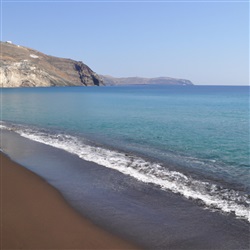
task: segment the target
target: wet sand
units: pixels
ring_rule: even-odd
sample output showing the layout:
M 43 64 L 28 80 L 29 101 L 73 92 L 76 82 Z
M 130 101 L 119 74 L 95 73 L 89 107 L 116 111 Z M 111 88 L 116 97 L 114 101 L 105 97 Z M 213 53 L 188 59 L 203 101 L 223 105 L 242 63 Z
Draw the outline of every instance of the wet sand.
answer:
M 83 217 L 67 204 L 61 194 L 41 178 L 33 173 L 12 161 L 0 152 L 1 180 L 1 249 L 136 249 L 135 246 L 125 241 L 98 227 L 88 220 Z
M 167 249 L 197 249 L 210 250 L 219 249 L 224 250 L 249 249 L 249 222 L 237 219 L 232 215 L 226 215 L 205 209 L 193 202 L 171 192 L 161 190 L 157 187 L 136 180 L 119 172 L 94 163 L 85 161 L 75 155 L 54 147 L 30 140 L 10 131 L 3 130 L 0 137 L 1 149 L 15 161 L 22 165 L 9 168 L 9 162 L 1 165 L 1 176 L 5 186 L 4 192 L 5 198 L 10 204 L 9 209 L 5 203 L 5 214 L 9 213 L 9 227 L 7 227 L 7 219 L 1 226 L 5 225 L 3 242 L 5 247 L 16 248 L 12 241 L 22 246 L 18 248 L 37 250 L 42 249 L 122 249 L 135 248 L 125 242 L 110 245 L 109 240 L 103 240 L 96 231 L 91 229 L 94 224 L 100 226 L 95 228 L 102 228 L 101 232 L 110 232 L 108 236 L 116 235 L 130 242 L 134 242 L 142 248 L 158 250 Z M 47 196 L 42 199 L 44 185 L 50 187 L 48 183 L 57 189 L 51 188 L 56 195 L 50 202 Z M 27 186 L 27 190 L 20 184 L 32 181 L 34 177 L 45 184 L 38 189 L 35 179 Z M 89 219 L 87 224 L 78 225 L 83 218 L 74 211 L 78 211 L 83 217 Z M 53 203 L 59 196 L 64 205 L 56 207 Z M 27 230 L 31 223 L 35 223 L 36 216 L 41 218 L 31 229 Z M 29 174 L 27 178 L 20 179 L 27 168 Z M 65 204 L 68 211 L 75 216 L 69 215 L 65 216 Z M 31 188 L 33 189 L 31 196 L 25 197 L 24 193 L 29 193 Z M 37 245 L 37 236 L 42 237 L 40 241 L 41 245 Z M 23 225 L 17 227 L 21 218 Z M 30 177 L 30 170 L 36 174 Z M 32 203 L 30 197 L 37 201 Z M 112 236 L 110 241 L 114 242 Z M 71 206 L 76 210 L 71 210 Z

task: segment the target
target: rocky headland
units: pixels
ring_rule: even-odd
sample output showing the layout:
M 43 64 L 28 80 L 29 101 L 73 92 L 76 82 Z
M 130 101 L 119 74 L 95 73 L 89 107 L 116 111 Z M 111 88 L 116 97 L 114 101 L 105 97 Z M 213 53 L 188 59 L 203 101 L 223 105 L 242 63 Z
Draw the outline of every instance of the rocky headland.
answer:
M 1 42 L 1 60 L 0 65 L 1 83 L 1 87 L 39 87 L 62 86 L 96 86 L 103 85 L 102 79 L 86 65 L 82 62 L 47 55 L 35 50 L 25 47 L 13 44 L 9 42 Z
M 50 56 L 30 48 L 16 45 L 9 41 L 5 42 L 0 42 L 1 53 L 0 54 L 1 58 L 0 65 L 0 74 L 1 78 L 0 87 L 40 87 L 63 86 L 100 86 L 105 85 L 109 86 L 122 85 L 140 85 L 153 84 L 176 85 L 193 85 L 191 81 L 185 79 L 181 79 L 166 77 L 149 78 L 137 77 L 126 77 L 118 78 L 106 75 L 99 75 L 91 70 L 87 65 L 80 61 Z

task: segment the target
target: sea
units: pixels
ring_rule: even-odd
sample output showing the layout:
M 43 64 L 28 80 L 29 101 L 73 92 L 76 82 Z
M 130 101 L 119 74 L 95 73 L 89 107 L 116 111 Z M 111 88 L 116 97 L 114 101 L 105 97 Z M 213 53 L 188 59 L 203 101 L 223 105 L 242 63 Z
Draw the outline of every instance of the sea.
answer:
M 250 202 L 249 115 L 249 86 L 193 86 L 131 85 L 129 86 L 82 87 L 27 88 L 1 89 L 0 99 L 1 103 L 1 150 L 13 159 L 42 177 L 53 186 L 58 189 L 70 204 L 97 224 L 148 249 L 249 249 Z

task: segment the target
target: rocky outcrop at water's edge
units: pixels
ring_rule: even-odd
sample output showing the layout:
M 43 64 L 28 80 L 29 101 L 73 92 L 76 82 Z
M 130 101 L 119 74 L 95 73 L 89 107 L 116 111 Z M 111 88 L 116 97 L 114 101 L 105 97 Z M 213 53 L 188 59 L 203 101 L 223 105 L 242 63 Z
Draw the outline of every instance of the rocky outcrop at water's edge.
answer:
M 105 75 L 99 75 L 91 70 L 87 65 L 80 61 L 50 56 L 29 48 L 13 44 L 9 41 L 7 42 L 0 42 L 1 53 L 0 70 L 1 80 L 0 87 L 39 87 L 62 86 L 100 86 L 105 85 L 109 86 L 122 85 L 140 85 L 153 84 L 176 85 L 193 85 L 191 81 L 185 79 L 181 79 L 166 77 L 147 78 L 139 77 L 127 77 L 117 78 Z
M 6 42 L 1 42 L 1 63 L 0 67 L 1 81 L 0 87 L 38 87 L 61 86 L 98 86 L 103 85 L 102 79 L 86 65 L 82 62 L 47 55 L 32 49 Z

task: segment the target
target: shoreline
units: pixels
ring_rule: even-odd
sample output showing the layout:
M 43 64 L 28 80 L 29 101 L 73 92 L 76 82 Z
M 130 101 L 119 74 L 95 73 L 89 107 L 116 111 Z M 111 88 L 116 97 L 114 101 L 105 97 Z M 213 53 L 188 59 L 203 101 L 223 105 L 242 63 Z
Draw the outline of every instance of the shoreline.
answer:
M 0 152 L 1 180 L 1 241 L 1 249 L 139 249 L 134 245 L 117 237 L 95 225 L 77 212 L 69 205 L 58 191 L 40 177 L 27 169 L 14 162 L 2 152 Z
M 232 216 L 206 210 L 195 203 L 171 192 L 164 191 L 155 186 L 146 184 L 119 172 L 88 161 L 83 160 L 77 156 L 66 151 L 25 138 L 12 131 L 2 131 L 0 139 L 1 148 L 12 160 L 18 163 L 17 167 L 31 172 L 41 181 L 50 184 L 52 188 L 68 206 L 72 211 L 78 213 L 106 232 L 117 236 L 145 249 L 219 249 L 223 250 L 249 249 L 249 224 Z M 62 226 L 55 225 L 52 231 L 65 230 Z M 116 245 L 112 248 L 107 245 L 107 249 L 120 249 Z M 36 198 L 39 198 L 37 190 L 33 190 Z M 12 187 L 19 189 L 15 185 L 7 183 Z M 18 204 L 28 199 L 22 199 Z M 102 244 L 100 249 L 105 249 Z M 56 246 L 58 250 L 63 249 Z M 87 249 L 98 249 L 93 247 Z M 122 250 L 128 247 L 121 247 Z M 77 247 L 76 249 L 86 249 Z M 55 210 L 52 206 L 51 210 Z

